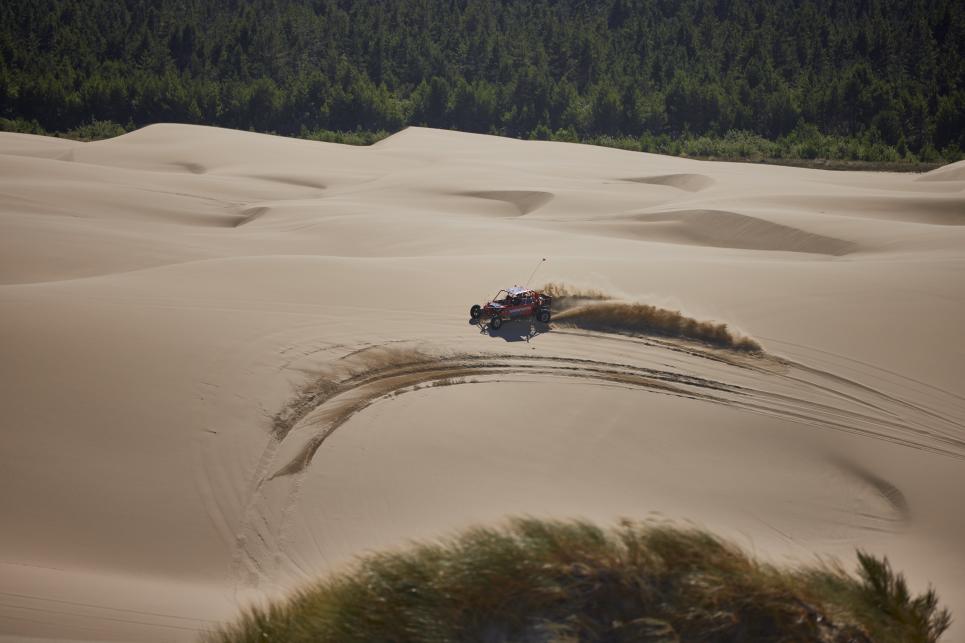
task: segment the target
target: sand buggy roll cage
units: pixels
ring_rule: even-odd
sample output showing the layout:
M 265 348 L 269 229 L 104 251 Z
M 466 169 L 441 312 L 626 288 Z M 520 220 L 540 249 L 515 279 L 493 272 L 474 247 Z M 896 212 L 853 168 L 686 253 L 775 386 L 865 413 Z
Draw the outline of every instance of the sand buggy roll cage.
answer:
M 493 299 L 481 306 L 477 304 L 473 305 L 470 310 L 470 319 L 479 321 L 488 320 L 490 328 L 495 329 L 500 328 L 503 322 L 515 319 L 535 319 L 542 323 L 549 323 L 551 316 L 552 297 L 543 293 L 527 288 L 516 286 L 498 291 Z

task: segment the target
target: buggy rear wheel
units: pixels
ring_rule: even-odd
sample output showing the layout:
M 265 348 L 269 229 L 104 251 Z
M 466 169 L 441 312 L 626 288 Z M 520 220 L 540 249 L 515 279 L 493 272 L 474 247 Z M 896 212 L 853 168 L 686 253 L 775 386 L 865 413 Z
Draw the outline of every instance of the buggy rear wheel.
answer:
M 490 323 L 490 328 L 494 330 L 498 330 L 502 325 L 503 321 L 501 317 L 497 314 L 491 318 Z
M 550 311 L 545 309 L 538 311 L 537 316 L 538 321 L 544 324 L 550 322 Z

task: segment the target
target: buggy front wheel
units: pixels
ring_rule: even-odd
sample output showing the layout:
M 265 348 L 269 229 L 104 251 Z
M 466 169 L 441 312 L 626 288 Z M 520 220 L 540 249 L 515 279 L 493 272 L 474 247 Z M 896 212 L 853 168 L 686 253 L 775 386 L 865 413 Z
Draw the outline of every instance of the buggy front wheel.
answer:
M 470 313 L 470 317 L 474 320 L 479 318 L 481 314 L 481 308 L 478 304 L 471 306 Z
M 502 318 L 498 315 L 491 317 L 490 324 L 490 328 L 494 330 L 498 330 L 501 326 L 503 322 Z

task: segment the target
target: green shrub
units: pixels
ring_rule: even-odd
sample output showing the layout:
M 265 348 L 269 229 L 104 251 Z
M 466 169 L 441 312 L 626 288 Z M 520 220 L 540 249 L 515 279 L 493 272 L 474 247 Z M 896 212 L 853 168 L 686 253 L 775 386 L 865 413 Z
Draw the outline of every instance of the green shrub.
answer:
M 552 140 L 562 142 L 567 142 L 578 143 L 580 140 L 576 132 L 571 128 L 559 128 L 552 136 Z
M 68 131 L 62 134 L 63 137 L 76 140 L 87 141 L 99 140 L 113 138 L 125 134 L 128 130 L 121 124 L 111 121 L 98 121 L 96 120 Z
M 46 132 L 35 119 L 31 120 L 27 120 L 22 118 L 10 119 L 4 118 L 0 118 L 0 131 L 41 135 L 45 135 Z
M 299 137 L 317 141 L 362 146 L 370 145 L 383 139 L 389 136 L 389 132 L 381 130 L 376 132 L 364 131 L 351 131 L 345 132 L 320 129 L 311 131 L 303 130 Z
M 553 135 L 552 132 L 545 123 L 540 123 L 530 131 L 529 138 L 531 140 L 551 140 Z
M 856 578 L 835 567 L 788 570 L 757 562 L 734 546 L 700 530 L 626 521 L 608 531 L 584 522 L 556 522 L 527 518 L 511 520 L 503 529 L 475 528 L 442 542 L 365 556 L 350 571 L 321 581 L 294 594 L 290 599 L 246 611 L 238 621 L 206 637 L 210 643 L 281 643 L 461 641 L 708 641 L 742 643 L 764 641 L 890 643 L 899 641 L 934 643 L 951 622 L 947 611 L 940 608 L 934 591 L 913 598 L 902 576 L 893 572 L 887 561 L 859 552 L 859 574 Z

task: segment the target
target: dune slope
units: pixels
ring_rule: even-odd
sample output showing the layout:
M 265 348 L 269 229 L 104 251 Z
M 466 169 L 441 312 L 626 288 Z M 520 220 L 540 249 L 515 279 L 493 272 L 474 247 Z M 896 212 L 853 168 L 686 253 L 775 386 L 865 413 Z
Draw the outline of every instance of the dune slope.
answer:
M 413 127 L 365 149 L 185 125 L 155 125 L 112 140 L 82 143 L 0 133 L 0 401 L 4 410 L 0 497 L 0 639 L 191 641 L 247 604 L 283 593 L 370 550 L 516 514 L 611 521 L 621 516 L 698 522 L 776 562 L 834 555 L 853 561 L 855 546 L 888 556 L 918 590 L 933 582 L 954 615 L 965 614 L 965 522 L 959 490 L 965 486 L 965 226 L 965 177 L 956 165 L 920 177 L 703 162 L 561 143 L 521 141 Z M 533 283 L 556 280 L 721 324 L 762 344 L 765 355 L 740 354 L 684 340 L 511 322 L 495 333 L 468 323 L 468 306 L 526 278 L 542 257 L 547 257 Z

